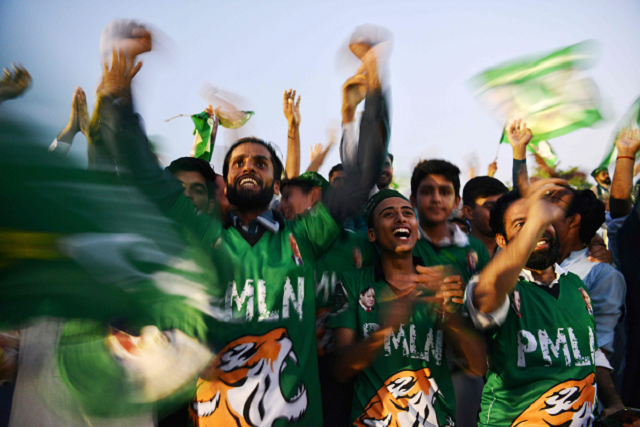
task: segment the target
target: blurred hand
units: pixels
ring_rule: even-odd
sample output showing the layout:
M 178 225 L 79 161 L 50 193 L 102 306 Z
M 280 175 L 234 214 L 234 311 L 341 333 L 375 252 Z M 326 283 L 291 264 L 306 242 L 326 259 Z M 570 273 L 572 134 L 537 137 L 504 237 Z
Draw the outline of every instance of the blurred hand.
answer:
M 488 176 L 490 177 L 494 177 L 498 167 L 497 166 L 497 162 L 495 161 L 488 165 Z
M 640 148 L 640 130 L 636 129 L 623 129 L 619 134 L 616 141 L 616 146 L 618 149 L 618 155 L 635 157 L 636 153 Z
M 460 275 L 445 277 L 439 291 L 436 293 L 436 297 L 442 298 L 443 302 L 441 308 L 450 313 L 454 312 L 459 310 L 459 305 L 462 305 L 466 286 Z
M 526 158 L 526 148 L 533 136 L 531 130 L 526 127 L 526 123 L 522 123 L 522 120 L 514 120 L 514 121 L 507 131 L 507 135 L 509 142 L 513 149 L 514 158 L 518 160 L 522 160 Z
M 342 105 L 343 123 L 348 123 L 354 121 L 356 107 L 365 99 L 368 87 L 367 82 L 367 77 L 363 74 L 357 74 L 346 80 L 342 89 L 343 98 Z
M 113 49 L 123 52 L 129 63 L 133 64 L 135 57 L 138 55 L 152 50 L 152 34 L 144 25 L 132 20 L 114 20 L 104 28 L 101 37 L 101 48 L 107 52 Z
M 75 92 L 73 101 L 72 102 L 72 116 L 75 108 L 79 130 L 89 139 L 90 116 L 89 115 L 86 97 L 86 95 L 82 88 L 78 87 Z
M 612 253 L 607 249 L 603 240 L 599 235 L 596 235 L 591 241 L 589 245 L 588 255 L 589 255 L 588 261 L 593 262 L 601 262 L 609 264 L 613 263 Z
M 13 62 L 11 65 L 12 70 L 11 71 L 5 67 L 3 71 L 2 79 L 0 81 L 0 102 L 16 98 L 23 95 L 26 90 L 31 86 L 32 81 L 30 75 L 25 68 L 20 65 L 16 66 Z
M 554 178 L 539 180 L 531 184 L 527 182 L 521 182 L 519 186 L 520 192 L 528 207 L 528 221 L 533 220 L 538 221 L 540 225 L 546 227 L 554 221 L 564 218 L 566 209 L 570 203 L 570 199 L 567 203 L 557 203 L 553 200 L 560 198 L 555 196 L 556 193 L 564 193 L 568 184 L 566 180 Z
M 287 120 L 289 127 L 299 127 L 301 120 L 300 112 L 299 108 L 300 104 L 300 96 L 298 96 L 297 103 L 295 99 L 296 91 L 289 89 L 288 91 L 284 90 L 283 101 L 283 108 L 285 117 Z
M 102 80 L 97 90 L 97 94 L 99 98 L 106 97 L 120 98 L 130 102 L 131 99 L 131 82 L 142 66 L 142 62 L 138 62 L 131 70 L 127 71 L 127 62 L 125 54 L 121 50 L 118 55 L 114 49 L 112 53 L 112 61 L 111 70 L 105 63 Z
M 323 151 L 323 145 L 319 143 L 314 145 L 311 147 L 310 160 L 312 164 L 318 157 L 322 155 Z

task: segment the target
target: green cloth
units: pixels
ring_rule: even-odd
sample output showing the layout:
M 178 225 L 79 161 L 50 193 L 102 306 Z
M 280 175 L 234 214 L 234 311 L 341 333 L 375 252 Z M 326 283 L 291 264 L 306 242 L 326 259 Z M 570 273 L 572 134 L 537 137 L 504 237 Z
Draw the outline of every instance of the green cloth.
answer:
M 268 424 L 271 419 L 274 426 L 322 426 L 322 417 L 317 362 L 316 342 L 314 269 L 316 260 L 326 252 L 338 235 L 340 229 L 322 203 L 292 221 L 284 222 L 284 228 L 276 232 L 266 231 L 254 245 L 250 244 L 235 227 L 222 228 L 219 220 L 194 213 L 193 207 L 187 197 L 181 196 L 169 215 L 193 231 L 206 247 L 226 247 L 230 257 L 228 264 L 233 276 L 232 281 L 215 283 L 213 304 L 224 322 L 224 327 L 209 328 L 208 342 L 212 343 L 218 356 L 212 370 L 219 379 L 214 381 L 199 380 L 196 398 L 190 407 L 202 414 L 201 421 L 213 425 L 230 425 L 234 420 L 249 416 L 252 422 Z M 260 399 L 252 398 L 256 384 L 262 384 Z M 217 400 L 219 395 L 219 404 L 214 412 L 209 410 Z M 269 402 L 267 407 L 262 406 L 262 402 Z
M 400 198 L 408 202 L 410 201 L 406 197 L 396 190 L 388 188 L 379 191 L 370 197 L 365 207 L 365 213 L 364 215 L 367 221 L 367 223 L 370 227 L 372 224 L 372 216 L 376 208 L 382 201 L 386 199 L 395 197 Z
M 588 127 L 602 119 L 598 106 L 598 94 L 594 84 L 589 78 L 574 78 L 575 71 L 589 67 L 596 56 L 595 47 L 591 41 L 584 41 L 553 52 L 551 54 L 516 60 L 484 71 L 471 79 L 469 83 L 475 95 L 479 97 L 486 107 L 493 112 L 497 119 L 508 125 L 515 119 L 522 119 L 532 131 L 533 135 L 531 150 L 545 153 L 544 147 L 538 147 L 537 143 L 561 136 L 581 128 Z M 508 143 L 505 132 L 500 143 Z
M 389 425 L 454 425 L 455 411 L 455 395 L 443 346 L 443 330 L 436 320 L 437 315 L 435 309 L 428 305 L 417 305 L 407 324 L 403 324 L 395 334 L 388 335 L 381 351 L 372 364 L 357 376 L 354 386 L 354 396 L 351 417 L 355 425 Z M 340 281 L 340 289 L 344 289 L 347 304 L 330 321 L 330 328 L 347 328 L 356 332 L 358 341 L 366 339 L 370 333 L 379 330 L 383 324 L 385 311 L 393 304 L 395 296 L 380 273 L 376 276 L 376 266 L 344 273 Z M 372 307 L 367 302 L 366 295 L 372 295 L 375 301 Z
M 487 344 L 492 362 L 487 375 L 487 382 L 483 390 L 479 426 L 544 425 L 591 425 L 593 408 L 595 404 L 595 352 L 597 348 L 595 336 L 595 322 L 584 284 L 577 275 L 569 273 L 560 277 L 559 282 L 554 285 L 560 287 L 558 299 L 537 285 L 520 278 L 510 299 L 511 305 L 505 323 L 489 334 Z
M 471 277 L 476 273 L 482 270 L 488 263 L 490 259 L 486 246 L 480 241 L 473 237 L 469 237 L 468 245 L 463 246 L 451 245 L 437 248 L 431 243 L 422 238 L 418 240 L 414 249 L 414 256 L 419 256 L 427 267 L 441 265 L 453 267 L 453 274 L 460 275 L 465 283 L 468 283 Z
M 195 150 L 194 157 L 210 162 L 214 148 L 218 125 L 219 121 L 217 116 L 211 119 L 205 111 L 191 116 L 195 126 L 194 135 L 197 133 L 198 137 L 198 142 Z
M 618 137 L 618 134 L 624 129 L 638 129 L 640 126 L 640 98 L 638 98 L 620 119 L 616 125 L 607 145 L 603 158 L 597 170 L 601 168 L 607 168 L 611 164 L 615 164 L 618 153 L 615 143 Z M 640 150 L 636 155 L 636 160 L 640 155 Z M 595 170 L 592 174 L 595 178 Z
M 322 175 L 317 172 L 313 171 L 309 171 L 300 175 L 297 179 L 300 180 L 309 182 L 315 186 L 320 187 L 324 191 L 329 188 L 330 184 Z

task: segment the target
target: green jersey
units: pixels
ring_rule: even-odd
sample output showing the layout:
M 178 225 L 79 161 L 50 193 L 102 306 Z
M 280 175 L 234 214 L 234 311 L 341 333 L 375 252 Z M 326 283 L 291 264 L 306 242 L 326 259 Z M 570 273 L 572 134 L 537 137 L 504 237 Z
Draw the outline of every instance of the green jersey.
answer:
M 233 280 L 228 283 L 213 284 L 218 288 L 219 304 L 214 303 L 223 322 L 223 327 L 210 328 L 211 334 L 209 341 L 214 344 L 218 355 L 199 380 L 195 399 L 190 406 L 192 422 L 199 426 L 255 425 L 276 426 L 322 426 L 315 332 L 315 298 L 314 263 L 332 244 L 339 232 L 339 227 L 321 203 L 312 210 L 292 221 L 284 222 L 284 227 L 276 231 L 266 231 L 252 246 L 235 227 L 221 227 L 219 221 L 194 215 L 192 204 L 182 196 L 170 214 L 183 223 L 187 223 L 207 247 L 224 246 L 229 254 L 229 268 L 233 270 Z
M 369 367 L 359 374 L 355 381 L 352 414 L 353 423 L 358 426 L 387 425 L 454 426 L 455 396 L 443 347 L 443 331 L 437 321 L 437 315 L 434 309 L 428 305 L 417 305 L 408 323 L 401 325 L 397 332 L 388 334 L 380 354 Z M 338 314 L 329 321 L 332 328 L 347 328 L 357 331 L 357 340 L 364 340 L 373 332 L 379 330 L 384 320 L 381 315 L 395 299 L 386 281 L 380 263 L 374 266 L 344 273 L 341 280 L 342 289 L 346 294 L 347 302 Z
M 426 266 L 447 265 L 452 266 L 456 274 L 461 276 L 465 284 L 477 272 L 481 271 L 488 263 L 490 259 L 486 246 L 480 241 L 472 237 L 468 237 L 466 241 L 452 244 L 448 246 L 437 247 L 432 243 L 423 238 L 419 239 L 416 244 L 413 255 L 418 256 L 422 259 Z
M 555 425 L 590 426 L 594 420 L 592 414 L 596 394 L 595 371 L 595 322 L 589 296 L 583 283 L 577 275 L 564 272 L 553 286 L 558 286 L 555 296 L 550 290 L 529 281 L 521 276 L 510 298 L 511 306 L 503 324 L 488 337 L 488 347 L 492 360 L 483 392 L 479 426 L 534 426 Z

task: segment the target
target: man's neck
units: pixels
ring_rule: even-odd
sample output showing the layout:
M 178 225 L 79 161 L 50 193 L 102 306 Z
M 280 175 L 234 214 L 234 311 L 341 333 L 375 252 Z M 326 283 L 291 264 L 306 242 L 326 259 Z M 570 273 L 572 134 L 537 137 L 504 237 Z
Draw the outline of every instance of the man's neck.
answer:
M 526 269 L 531 272 L 534 279 L 535 280 L 544 284 L 548 285 L 553 282 L 556 278 L 555 265 L 553 265 L 544 270 L 540 270 Z
M 481 241 L 486 247 L 488 251 L 490 258 L 493 258 L 497 247 L 497 244 L 494 237 L 484 235 L 480 233 L 475 229 L 472 229 L 471 236 Z
M 237 215 L 243 222 L 245 226 L 247 225 L 256 218 L 263 213 L 270 209 L 267 207 L 255 210 L 247 210 L 237 209 L 233 211 L 235 215 Z
M 381 256 L 381 263 L 386 281 L 390 283 L 394 292 L 399 291 L 401 292 L 408 288 L 406 277 L 416 272 L 413 260 L 413 256 L 412 252 L 409 252 L 401 254 L 383 252 Z
M 600 183 L 598 183 L 600 186 L 601 187 L 608 191 L 610 190 L 610 184 Z
M 577 251 L 584 249 L 583 243 L 577 239 L 575 240 L 569 239 L 565 241 L 565 244 L 561 245 L 560 250 L 560 263 L 570 256 L 572 252 Z
M 433 244 L 438 245 L 445 238 L 450 238 L 451 234 L 449 230 L 448 225 L 446 221 L 439 223 L 435 224 L 431 224 L 423 222 L 419 225 L 428 236 Z

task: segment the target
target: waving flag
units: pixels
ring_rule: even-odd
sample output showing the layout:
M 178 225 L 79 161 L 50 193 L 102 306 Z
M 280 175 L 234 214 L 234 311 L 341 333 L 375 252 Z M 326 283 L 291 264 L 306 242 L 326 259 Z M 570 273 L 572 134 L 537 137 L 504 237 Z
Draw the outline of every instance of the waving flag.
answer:
M 615 143 L 618 135 L 621 130 L 627 128 L 632 129 L 636 129 L 640 128 L 640 98 L 638 98 L 618 122 L 608 144 L 603 158 L 600 164 L 600 167 L 608 167 L 611 163 L 615 163 L 617 155 L 617 150 Z M 640 156 L 640 152 L 638 152 L 637 157 Z
M 556 51 L 548 55 L 519 60 L 484 71 L 470 80 L 470 85 L 481 102 L 501 123 L 510 123 L 515 119 L 522 119 L 533 132 L 532 149 L 537 151 L 544 150 L 537 143 L 561 136 L 581 128 L 590 126 L 602 119 L 598 106 L 598 93 L 597 86 L 589 77 L 579 77 L 579 71 L 589 67 L 596 57 L 594 43 L 586 41 Z M 508 143 L 504 134 L 501 142 Z

